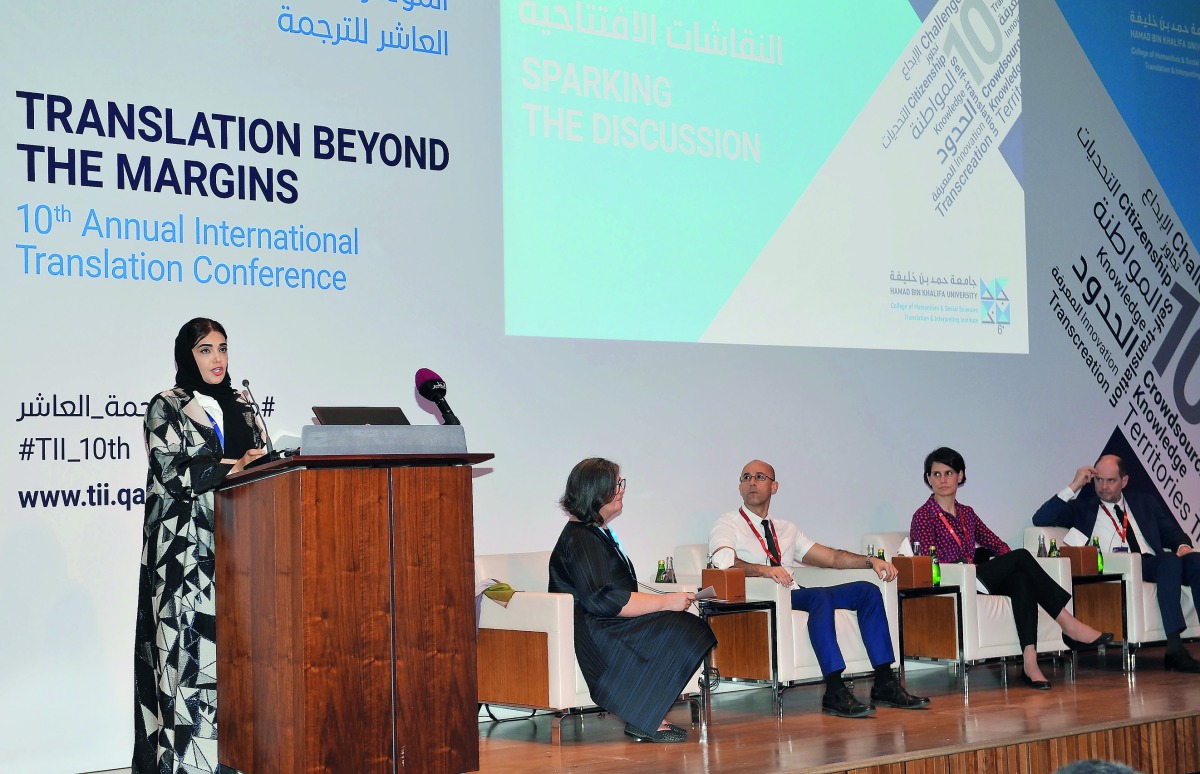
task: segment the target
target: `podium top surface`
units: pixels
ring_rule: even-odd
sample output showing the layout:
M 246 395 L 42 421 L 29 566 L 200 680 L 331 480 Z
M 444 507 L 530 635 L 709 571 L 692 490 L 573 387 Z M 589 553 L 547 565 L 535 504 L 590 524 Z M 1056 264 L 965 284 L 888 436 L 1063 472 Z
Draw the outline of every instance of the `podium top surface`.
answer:
M 226 477 L 220 488 L 247 483 L 269 476 L 296 469 L 315 468 L 411 467 L 458 466 L 478 464 L 494 458 L 493 453 L 431 453 L 427 454 L 296 455 L 254 467 Z

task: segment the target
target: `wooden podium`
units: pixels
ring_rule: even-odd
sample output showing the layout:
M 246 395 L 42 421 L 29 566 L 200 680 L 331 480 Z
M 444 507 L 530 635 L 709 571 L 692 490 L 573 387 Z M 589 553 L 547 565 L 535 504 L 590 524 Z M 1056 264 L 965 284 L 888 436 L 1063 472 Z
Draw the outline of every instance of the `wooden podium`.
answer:
M 492 458 L 490 454 L 296 456 L 232 476 L 216 495 L 216 555 L 219 763 L 248 774 L 308 772 L 457 772 L 478 770 L 478 744 L 471 465 Z

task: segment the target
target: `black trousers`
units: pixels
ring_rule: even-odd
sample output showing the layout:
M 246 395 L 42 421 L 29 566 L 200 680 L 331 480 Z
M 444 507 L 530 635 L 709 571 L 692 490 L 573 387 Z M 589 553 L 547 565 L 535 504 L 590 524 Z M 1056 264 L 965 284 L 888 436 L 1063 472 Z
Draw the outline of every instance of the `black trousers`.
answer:
M 977 577 L 991 593 L 1010 597 L 1019 641 L 1022 649 L 1037 642 L 1037 607 L 1041 607 L 1053 618 L 1057 616 L 1071 599 L 1071 595 L 1049 576 L 1026 549 L 1018 549 L 977 565 Z

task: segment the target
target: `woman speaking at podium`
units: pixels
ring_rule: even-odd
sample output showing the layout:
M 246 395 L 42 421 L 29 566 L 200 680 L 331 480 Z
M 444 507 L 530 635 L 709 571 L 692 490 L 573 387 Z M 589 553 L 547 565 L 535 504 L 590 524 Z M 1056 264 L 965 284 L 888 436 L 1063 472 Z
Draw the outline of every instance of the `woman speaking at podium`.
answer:
M 694 593 L 638 593 L 634 568 L 607 525 L 621 513 L 625 483 L 615 462 L 593 457 L 579 462 L 570 473 L 560 504 L 569 517 L 549 560 L 549 593 L 570 593 L 574 598 L 575 653 L 595 704 L 626 721 L 625 733 L 638 741 L 679 742 L 687 740 L 686 730 L 665 722 L 665 715 L 716 641 L 708 624 L 686 611 L 695 599 Z
M 210 772 L 217 768 L 214 522 L 214 490 L 229 474 L 240 471 L 263 453 L 264 433 L 251 407 L 230 384 L 226 330 L 215 320 L 197 317 L 183 325 L 174 341 L 175 385 L 151 399 L 144 420 L 144 434 L 149 462 L 135 638 L 135 739 L 132 766 L 133 774 L 156 774 L 179 771 Z

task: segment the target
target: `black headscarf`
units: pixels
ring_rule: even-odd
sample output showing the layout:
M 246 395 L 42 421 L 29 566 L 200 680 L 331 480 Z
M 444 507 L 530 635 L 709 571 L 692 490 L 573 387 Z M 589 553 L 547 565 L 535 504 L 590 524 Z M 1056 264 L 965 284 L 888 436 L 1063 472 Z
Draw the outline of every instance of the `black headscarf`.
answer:
M 206 318 L 195 318 L 182 326 L 174 342 L 174 356 L 176 367 L 175 385 L 193 394 L 198 392 L 216 400 L 223 413 L 224 457 L 236 459 L 241 457 L 248 450 L 255 447 L 252 420 L 245 403 L 239 400 L 240 394 L 232 387 L 228 368 L 221 383 L 211 384 L 205 382 L 199 370 L 193 350 L 196 343 L 214 331 L 228 337 L 220 322 Z

